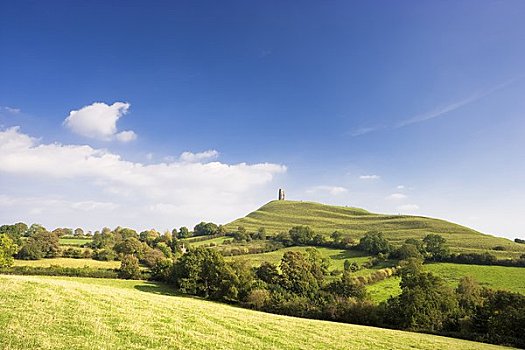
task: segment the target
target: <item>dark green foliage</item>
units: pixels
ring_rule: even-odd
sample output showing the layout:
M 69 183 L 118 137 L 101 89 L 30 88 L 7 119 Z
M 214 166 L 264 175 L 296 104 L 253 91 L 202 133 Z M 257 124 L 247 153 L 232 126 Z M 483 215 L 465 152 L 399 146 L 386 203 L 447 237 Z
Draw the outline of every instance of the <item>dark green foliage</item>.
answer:
M 144 265 L 151 268 L 158 264 L 161 261 L 165 260 L 166 258 L 165 254 L 161 251 L 157 249 L 155 249 L 149 248 L 144 251 L 140 260 Z
M 357 283 L 348 271 L 345 271 L 340 279 L 332 282 L 328 284 L 326 290 L 334 294 L 342 297 L 349 298 L 364 299 L 366 296 L 366 288 L 361 284 Z
M 514 242 L 522 244 L 525 244 L 525 239 L 515 238 Z
M 120 242 L 115 245 L 114 248 L 115 252 L 119 254 L 131 255 L 135 255 L 136 257 L 141 258 L 142 257 L 143 247 L 142 243 L 136 238 L 134 237 L 129 237 L 131 238 L 126 238 Z
M 22 222 L 11 225 L 4 225 L 0 226 L 0 234 L 6 234 L 10 237 L 13 242 L 19 246 L 22 246 L 22 242 L 21 237 L 25 235 L 28 229 L 27 224 L 23 223 Z
M 361 238 L 358 247 L 359 249 L 370 253 L 376 255 L 380 253 L 387 254 L 392 250 L 391 246 L 388 241 L 383 235 L 382 232 L 376 231 L 370 231 L 365 234 L 365 236 Z
M 62 252 L 62 257 L 79 259 L 84 257 L 84 252 L 80 249 L 69 247 Z
M 237 279 L 231 267 L 227 265 L 221 254 L 214 250 L 199 247 L 191 250 L 180 258 L 174 265 L 171 280 L 179 290 L 185 293 L 201 296 L 207 298 L 218 300 L 236 300 L 238 292 L 236 287 Z
M 40 230 L 36 230 L 26 241 L 19 252 L 17 256 L 21 259 L 32 260 L 37 260 L 43 258 L 51 258 L 59 256 L 60 252 L 59 239 L 57 235 L 53 233 Z
M 444 260 L 450 256 L 449 249 L 445 246 L 446 240 L 442 236 L 435 234 L 429 234 L 423 238 L 423 242 L 427 253 L 427 259 L 434 261 L 440 261 Z
M 401 272 L 402 279 L 400 285 L 403 292 L 397 297 L 391 298 L 387 301 L 386 314 L 386 322 L 400 328 L 434 332 L 446 330 L 459 311 L 458 306 L 458 302 L 452 289 L 445 284 L 443 280 L 431 273 L 419 272 L 420 268 L 415 260 L 411 259 L 408 264 Z
M 115 239 L 114 234 L 108 229 L 103 229 L 101 233 L 97 233 L 97 231 L 93 236 L 93 238 L 91 244 L 90 243 L 91 248 L 96 249 L 101 249 L 111 247 L 114 245 Z
M 253 236 L 252 238 L 258 240 L 265 240 L 266 238 L 266 229 L 264 227 L 260 227 L 257 231 Z
M 140 241 L 144 242 L 150 246 L 152 247 L 156 241 L 160 239 L 160 235 L 157 231 L 152 229 L 153 230 L 142 231 L 139 235 L 139 237 Z
M 118 274 L 119 278 L 128 279 L 139 279 L 141 275 L 140 270 L 139 261 L 137 257 L 131 254 L 127 254 L 123 256 Z
M 525 334 L 524 330 L 525 324 L 525 296 L 515 293 L 504 291 L 488 292 L 488 296 L 482 306 L 478 307 L 473 319 L 474 331 L 484 336 L 480 339 L 500 344 L 505 344 L 514 345 L 520 347 L 525 347 Z
M 319 281 L 316 275 L 316 269 L 306 256 L 299 252 L 289 251 L 284 254 L 280 264 L 281 276 L 281 284 L 284 289 L 292 293 L 300 296 L 309 297 L 313 296 L 319 289 Z
M 202 222 L 201 222 L 194 227 L 194 236 L 207 236 L 217 234 L 219 230 L 219 228 L 216 224 L 209 222 L 210 223 Z
M 111 249 L 98 249 L 93 251 L 92 257 L 94 260 L 107 261 L 111 261 L 116 260 L 117 256 L 115 252 Z
M 265 261 L 256 269 L 256 274 L 257 278 L 258 278 L 266 283 L 271 285 L 275 285 L 279 283 L 280 279 L 280 275 L 277 266 Z
M 310 227 L 306 226 L 294 226 L 289 230 L 289 234 L 292 241 L 295 245 L 306 245 L 310 244 L 313 239 L 314 235 L 313 231 Z
M 394 251 L 392 255 L 396 258 L 400 260 L 405 260 L 411 258 L 422 259 L 423 257 L 417 246 L 413 244 L 408 244 L 406 243 Z
M 187 227 L 184 226 L 180 228 L 178 232 L 177 231 L 175 228 L 172 232 L 173 236 L 175 236 L 180 239 L 187 238 L 191 236 L 191 235 Z

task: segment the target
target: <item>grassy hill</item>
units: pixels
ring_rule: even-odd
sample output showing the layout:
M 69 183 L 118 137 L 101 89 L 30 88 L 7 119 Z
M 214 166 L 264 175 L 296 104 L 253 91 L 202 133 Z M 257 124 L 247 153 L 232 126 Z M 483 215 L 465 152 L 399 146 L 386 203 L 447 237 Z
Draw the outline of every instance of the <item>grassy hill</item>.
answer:
M 257 312 L 193 298 L 176 296 L 166 286 L 149 282 L 99 279 L 47 277 L 35 276 L 0 276 L 0 348 L 5 350 L 32 349 L 240 349 L 456 349 L 506 349 L 497 346 L 423 334 L 281 316 Z
M 264 226 L 269 234 L 287 231 L 292 227 L 298 225 L 309 225 L 316 233 L 329 234 L 337 230 L 358 239 L 366 232 L 372 230 L 381 230 L 392 243 L 401 243 L 408 238 L 423 238 L 426 234 L 433 233 L 439 234 L 446 238 L 452 250 L 456 252 L 463 252 L 492 250 L 496 246 L 503 246 L 506 251 L 490 251 L 498 257 L 514 257 L 525 253 L 525 245 L 516 243 L 507 239 L 484 234 L 463 226 L 442 220 L 420 216 L 375 214 L 359 208 L 333 206 L 310 202 L 288 201 L 272 201 L 257 210 L 226 225 L 227 229 L 234 230 L 239 226 L 243 226 L 250 231 L 254 231 Z

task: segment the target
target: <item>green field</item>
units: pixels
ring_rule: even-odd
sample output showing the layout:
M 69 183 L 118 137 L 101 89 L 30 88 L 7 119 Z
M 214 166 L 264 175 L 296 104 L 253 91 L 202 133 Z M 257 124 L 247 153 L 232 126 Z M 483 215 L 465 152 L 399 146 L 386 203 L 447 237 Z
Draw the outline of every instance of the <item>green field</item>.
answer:
M 187 243 L 192 247 L 198 247 L 204 245 L 213 244 L 211 243 L 218 245 L 222 244 L 225 240 L 230 239 L 231 241 L 231 237 L 221 236 L 223 237 L 218 237 L 201 241 L 192 242 L 192 240 L 191 239 L 187 239 L 181 240 L 185 243 Z
M 269 234 L 287 231 L 292 227 L 298 225 L 309 225 L 316 233 L 329 234 L 337 230 L 358 240 L 366 232 L 372 230 L 381 230 L 391 242 L 399 244 L 410 238 L 420 239 L 430 233 L 439 234 L 444 237 L 453 252 L 474 251 L 472 252 L 489 251 L 499 257 L 517 257 L 525 252 L 525 245 L 516 243 L 508 239 L 483 234 L 469 228 L 442 220 L 419 216 L 374 214 L 362 209 L 347 207 L 332 206 L 309 202 L 287 201 L 272 201 L 243 218 L 238 219 L 224 226 L 229 230 L 236 230 L 238 226 L 243 226 L 249 231 L 255 231 L 260 227 L 265 227 Z M 492 250 L 496 246 L 504 246 L 506 251 L 498 251 Z
M 101 261 L 90 259 L 84 259 L 62 258 L 50 258 L 52 259 L 30 260 L 15 260 L 14 266 L 23 266 L 44 267 L 57 266 L 64 267 L 81 268 L 85 266 L 96 268 L 108 268 L 106 269 L 119 268 L 120 266 L 120 261 Z
M 86 238 L 60 238 L 59 240 L 59 244 L 62 246 L 67 246 L 80 247 L 83 245 L 92 241 L 92 239 Z
M 456 287 L 461 277 L 468 276 L 473 277 L 482 286 L 488 287 L 492 289 L 501 289 L 510 291 L 520 293 L 525 295 L 525 268 L 515 267 L 488 266 L 444 263 L 424 264 L 424 270 L 430 271 L 444 279 L 451 287 Z M 369 286 L 367 286 L 367 290 L 370 294 L 373 300 L 378 302 L 385 300 L 392 295 L 394 296 L 400 294 L 399 282 L 399 278 L 390 278 Z
M 423 334 L 297 318 L 262 313 L 188 297 L 175 296 L 170 289 L 161 284 L 139 281 L 29 276 L 0 276 L 0 348 L 5 350 L 62 349 L 397 349 L 506 349 L 497 346 Z
M 349 260 L 351 262 L 355 262 L 360 265 L 368 261 L 371 257 L 366 254 L 366 253 L 354 250 L 349 250 L 320 247 L 290 247 L 277 250 L 272 252 L 257 254 L 249 254 L 233 257 L 227 257 L 227 260 L 236 259 L 241 259 L 249 261 L 254 266 L 260 266 L 265 261 L 278 265 L 286 251 L 296 251 L 304 253 L 309 248 L 314 248 L 318 250 L 323 258 L 330 258 L 330 270 L 343 270 L 345 260 Z M 388 266 L 394 266 L 391 262 Z

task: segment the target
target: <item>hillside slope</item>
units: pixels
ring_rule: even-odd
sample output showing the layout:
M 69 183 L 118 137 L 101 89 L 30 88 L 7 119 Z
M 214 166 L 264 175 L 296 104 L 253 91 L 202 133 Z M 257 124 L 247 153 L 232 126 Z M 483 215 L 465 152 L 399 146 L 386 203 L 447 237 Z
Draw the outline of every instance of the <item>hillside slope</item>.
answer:
M 30 349 L 364 349 L 506 349 L 497 346 L 423 334 L 296 318 L 267 314 L 187 297 L 174 296 L 166 286 L 149 282 L 116 280 L 30 276 L 0 276 L 0 348 L 7 350 Z
M 490 250 L 496 246 L 503 246 L 507 250 L 503 253 L 499 251 L 493 251 L 497 255 L 515 256 L 525 252 L 525 245 L 521 245 L 507 239 L 484 234 L 460 225 L 437 219 L 419 216 L 374 214 L 362 209 L 356 208 L 325 205 L 311 202 L 290 201 L 272 201 L 244 217 L 236 220 L 226 225 L 227 230 L 235 230 L 239 226 L 243 226 L 250 231 L 256 230 L 260 227 L 265 227 L 269 234 L 287 231 L 295 225 L 309 225 L 316 233 L 329 234 L 337 230 L 358 239 L 366 232 L 372 230 L 382 231 L 388 239 L 395 243 L 400 243 L 409 238 L 423 238 L 426 234 L 433 233 L 439 234 L 446 238 L 453 251 L 465 252 L 479 250 Z

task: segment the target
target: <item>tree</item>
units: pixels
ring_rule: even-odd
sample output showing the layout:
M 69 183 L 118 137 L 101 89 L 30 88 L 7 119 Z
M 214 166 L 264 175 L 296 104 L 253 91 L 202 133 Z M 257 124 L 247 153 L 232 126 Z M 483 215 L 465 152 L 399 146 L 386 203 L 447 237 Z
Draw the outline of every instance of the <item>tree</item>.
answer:
M 334 231 L 330 236 L 335 243 L 338 243 L 340 241 L 343 236 L 343 234 L 342 233 L 338 231 Z
M 398 259 L 403 260 L 410 258 L 422 259 L 422 255 L 415 244 L 409 244 L 405 243 L 395 251 L 395 255 Z
M 458 286 L 456 289 L 456 293 L 459 305 L 464 315 L 471 315 L 475 312 L 476 308 L 481 306 L 483 303 L 482 289 L 476 280 L 469 276 L 465 276 L 460 279 Z
M 33 260 L 37 260 L 43 258 L 51 258 L 59 256 L 60 250 L 59 239 L 57 235 L 53 233 L 45 231 L 37 231 L 36 233 L 32 234 L 32 236 L 28 238 L 22 247 L 18 255 L 21 259 Z
M 174 265 L 171 280 L 181 292 L 200 296 L 216 300 L 236 300 L 238 294 L 238 290 L 235 286 L 238 280 L 233 271 L 226 263 L 222 255 L 215 250 L 199 247 L 191 250 L 176 261 Z
M 79 227 L 75 229 L 74 232 L 74 236 L 83 236 L 84 234 L 84 230 L 81 228 Z
M 190 233 L 187 227 L 183 226 L 184 227 L 180 227 L 179 231 L 176 234 L 177 238 L 181 239 L 190 237 Z M 175 228 L 173 234 L 175 235 L 176 230 Z
M 280 263 L 281 275 L 281 285 L 288 291 L 298 295 L 298 296 L 313 297 L 319 289 L 319 284 L 318 280 L 311 271 L 312 267 L 306 256 L 299 252 L 291 251 L 287 251 L 283 256 Z
M 382 232 L 376 231 L 369 231 L 361 238 L 359 243 L 358 248 L 374 255 L 376 255 L 380 253 L 387 254 L 391 251 L 391 247 L 387 239 L 383 236 Z
M 14 260 L 13 255 L 17 253 L 18 247 L 13 241 L 7 234 L 0 234 L 0 267 L 8 267 L 12 265 Z
M 140 279 L 140 268 L 138 258 L 130 254 L 126 254 L 122 259 L 120 268 L 118 274 L 120 278 L 129 279 Z
M 42 232 L 47 232 L 47 231 L 42 225 L 34 223 L 29 227 L 25 233 L 26 236 L 30 237 L 37 233 Z
M 361 284 L 356 282 L 352 277 L 348 270 L 345 270 L 341 278 L 341 279 L 329 283 L 326 289 L 332 293 L 343 297 L 348 298 L 364 299 L 367 295 L 365 286 Z
M 312 229 L 308 226 L 293 226 L 289 231 L 290 237 L 295 245 L 306 245 L 310 244 L 314 236 L 314 233 Z
M 277 266 L 267 261 L 263 261 L 261 265 L 256 269 L 256 276 L 261 280 L 270 285 L 274 284 L 278 284 L 280 280 L 280 276 L 279 271 Z
M 143 250 L 143 247 L 141 243 L 137 238 L 133 237 L 129 238 L 127 238 L 115 245 L 114 249 L 116 253 L 127 255 L 133 255 L 137 257 L 137 258 L 141 258 Z
M 219 228 L 216 224 L 209 222 L 210 223 L 202 222 L 201 222 L 194 227 L 194 236 L 201 236 L 212 235 L 217 233 Z
M 22 243 L 21 237 L 24 236 L 28 228 L 26 224 L 20 222 L 13 225 L 4 225 L 0 226 L 0 234 L 7 234 L 11 239 L 14 243 L 20 246 Z
M 454 293 L 451 288 L 446 285 L 442 279 L 429 272 L 422 272 L 416 271 L 421 267 L 413 263 L 418 260 L 412 258 L 406 268 L 402 270 L 402 279 L 400 284 L 402 291 L 398 297 L 392 297 L 387 301 L 386 312 L 386 321 L 395 326 L 406 329 L 428 331 L 435 332 L 444 330 L 454 320 L 458 310 L 458 303 Z
M 435 234 L 429 234 L 422 239 L 425 245 L 425 249 L 428 254 L 428 259 L 435 261 L 439 261 L 444 259 L 450 256 L 449 249 L 445 245 L 446 239 L 439 235 Z
M 139 234 L 139 237 L 140 241 L 147 243 L 150 247 L 153 247 L 154 242 L 160 238 L 160 235 L 156 230 L 152 229 L 150 230 L 144 231 Z
M 255 234 L 254 233 L 253 239 L 260 240 L 265 240 L 266 238 L 266 229 L 264 227 L 260 227 Z

